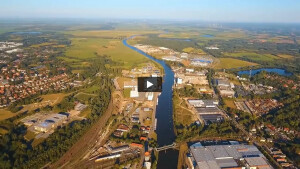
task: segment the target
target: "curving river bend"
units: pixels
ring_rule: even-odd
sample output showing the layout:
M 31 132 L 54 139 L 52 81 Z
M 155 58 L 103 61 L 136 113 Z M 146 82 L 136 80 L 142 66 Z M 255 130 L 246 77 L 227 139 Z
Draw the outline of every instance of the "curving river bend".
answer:
M 132 36 L 122 41 L 124 45 L 135 51 L 156 62 L 162 66 L 164 70 L 164 74 L 162 88 L 162 92 L 158 100 L 158 104 L 156 110 L 157 125 L 156 128 L 158 146 L 160 147 L 166 145 L 172 144 L 175 140 L 175 135 L 173 127 L 173 118 L 172 91 L 172 87 L 174 83 L 174 74 L 170 67 L 163 61 L 159 60 L 132 46 L 127 43 L 127 40 L 134 38 L 136 36 Z M 160 151 L 159 156 L 157 168 L 160 169 L 177 168 L 178 154 L 177 150 Z

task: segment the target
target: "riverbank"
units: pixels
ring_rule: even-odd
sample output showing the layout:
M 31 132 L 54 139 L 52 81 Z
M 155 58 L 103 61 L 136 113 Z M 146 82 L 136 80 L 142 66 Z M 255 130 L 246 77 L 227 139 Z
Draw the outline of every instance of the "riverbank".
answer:
M 155 58 L 136 48 L 128 44 L 127 41 L 135 37 L 136 36 L 132 36 L 122 41 L 124 45 L 137 52 L 154 61 L 162 66 L 164 70 L 164 74 L 161 95 L 159 96 L 156 111 L 157 126 L 156 128 L 157 138 L 157 142 L 159 147 L 172 144 L 175 140 L 175 137 L 173 121 L 173 105 L 172 101 L 173 93 L 172 89 L 174 82 L 174 73 L 168 65 L 163 61 Z M 164 169 L 177 167 L 178 155 L 178 150 L 167 150 L 169 151 L 159 153 L 159 157 L 157 167 L 159 169 Z

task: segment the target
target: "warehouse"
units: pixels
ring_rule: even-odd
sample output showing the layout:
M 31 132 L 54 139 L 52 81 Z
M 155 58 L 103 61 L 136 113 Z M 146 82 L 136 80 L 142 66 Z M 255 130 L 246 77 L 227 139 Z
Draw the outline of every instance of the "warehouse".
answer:
M 204 120 L 206 126 L 207 125 L 211 123 L 214 123 L 223 121 L 224 120 L 223 113 L 218 107 L 197 107 L 196 109 L 200 118 Z
M 62 125 L 65 120 L 67 120 L 67 116 L 62 114 L 51 114 L 49 115 L 42 121 L 36 124 L 34 124 L 34 129 L 38 132 L 47 132 L 51 130 L 52 129 L 54 129 L 58 126 Z
M 263 154 L 258 150 L 256 146 L 252 145 L 234 144 L 236 145 L 220 145 L 204 146 L 199 142 L 190 146 L 190 156 L 188 156 L 189 161 L 191 162 L 190 165 L 193 165 L 194 168 L 201 169 L 207 169 L 228 168 L 232 168 L 253 167 L 262 167 L 265 169 L 271 169 L 270 165 Z
M 194 107 L 217 107 L 218 103 L 219 104 L 218 100 L 203 100 L 195 99 L 191 99 L 187 101 L 190 102 L 188 103 Z

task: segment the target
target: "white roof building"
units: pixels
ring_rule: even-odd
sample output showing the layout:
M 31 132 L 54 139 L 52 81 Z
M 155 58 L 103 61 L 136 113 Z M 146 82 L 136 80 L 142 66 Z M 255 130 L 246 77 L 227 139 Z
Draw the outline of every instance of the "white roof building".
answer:
M 130 91 L 130 96 L 131 98 L 135 98 L 139 97 L 139 93 L 137 89 L 137 87 L 135 87 L 133 88 L 135 89 Z

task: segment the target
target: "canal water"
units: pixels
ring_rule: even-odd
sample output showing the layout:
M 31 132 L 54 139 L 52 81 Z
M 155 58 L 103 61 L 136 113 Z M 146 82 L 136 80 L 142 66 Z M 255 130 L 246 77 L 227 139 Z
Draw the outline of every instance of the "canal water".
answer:
M 271 73 L 269 72 L 280 74 L 278 75 L 287 76 L 291 76 L 292 74 L 292 73 L 285 71 L 287 70 L 276 68 L 262 68 L 258 69 L 255 69 L 251 70 L 251 75 L 254 75 L 262 71 L 265 71 Z M 250 70 L 246 70 L 244 71 L 240 71 L 239 70 L 238 75 L 250 75 Z
M 162 91 L 161 95 L 159 97 L 158 104 L 156 109 L 157 127 L 156 125 L 157 141 L 159 147 L 172 144 L 175 140 L 175 135 L 173 127 L 173 113 L 172 96 L 173 92 L 172 91 L 172 87 L 174 83 L 174 74 L 170 67 L 163 61 L 159 60 L 132 46 L 127 43 L 127 40 L 133 38 L 134 36 L 128 38 L 123 40 L 123 44 L 133 50 L 158 63 L 163 67 L 165 74 L 163 78 Z M 178 156 L 178 150 L 168 150 L 166 151 L 160 151 L 159 156 L 157 168 L 160 169 L 172 169 L 177 168 Z

